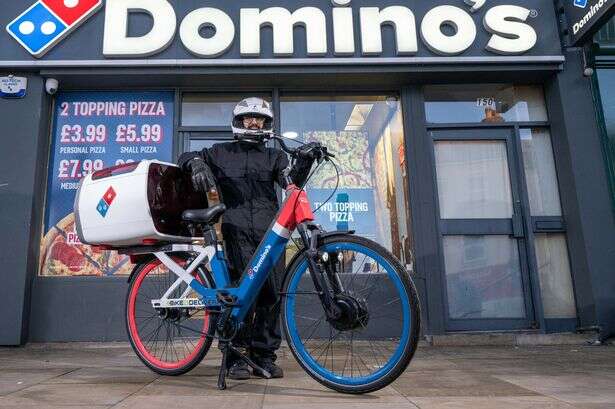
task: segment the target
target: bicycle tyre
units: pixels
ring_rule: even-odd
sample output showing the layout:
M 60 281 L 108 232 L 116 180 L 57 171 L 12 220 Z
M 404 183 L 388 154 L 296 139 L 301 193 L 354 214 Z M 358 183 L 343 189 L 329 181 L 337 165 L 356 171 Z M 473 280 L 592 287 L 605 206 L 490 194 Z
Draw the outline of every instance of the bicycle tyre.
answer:
M 145 327 L 141 332 L 137 320 L 137 300 L 141 294 L 145 299 L 145 305 L 152 294 L 143 294 L 142 288 L 144 280 L 158 267 L 164 267 L 160 261 L 155 258 L 136 266 L 126 296 L 125 320 L 128 337 L 135 354 L 151 370 L 161 375 L 176 376 L 187 373 L 199 364 L 210 349 L 215 331 L 215 320 L 206 310 L 201 310 L 203 315 L 202 324 L 197 323 L 197 328 L 206 334 L 198 334 L 196 344 L 191 343 L 191 349 L 185 341 L 186 348 L 190 352 L 185 356 L 180 358 L 175 350 L 175 362 L 172 353 L 165 356 L 171 356 L 171 360 L 156 356 L 143 338 L 147 335 L 140 333 L 145 331 Z M 203 284 L 210 287 L 213 282 L 208 271 L 199 266 L 192 274 Z M 174 260 L 181 265 L 186 263 L 188 259 L 184 257 L 173 256 Z M 179 335 L 181 330 L 168 325 L 166 329 L 169 338 L 169 329 L 173 335 L 177 329 Z M 147 318 L 150 322 L 158 319 L 152 314 L 152 318 Z M 169 272 L 173 282 L 177 278 Z M 163 286 L 160 293 L 166 290 Z M 157 331 L 154 339 L 160 334 Z M 171 345 L 175 340 L 170 338 Z M 167 338 L 165 348 L 169 341 Z M 161 293 L 154 296 L 162 296 Z M 157 347 L 157 341 L 153 346 Z M 151 307 L 155 314 L 155 309 Z
M 348 248 L 361 249 L 387 266 L 387 276 L 393 276 L 395 287 L 399 292 L 404 315 L 402 325 L 402 334 L 406 335 L 400 338 L 399 347 L 394 351 L 395 356 L 378 370 L 373 376 L 352 378 L 344 377 L 345 367 L 342 376 L 334 374 L 312 357 L 301 339 L 294 317 L 295 302 L 300 294 L 295 292 L 301 277 L 307 269 L 306 251 L 297 254 L 287 269 L 283 285 L 284 298 L 282 312 L 282 325 L 285 337 L 293 355 L 302 368 L 315 380 L 329 388 L 342 393 L 357 394 L 368 393 L 384 388 L 400 376 L 409 364 L 417 348 L 420 330 L 420 305 L 415 285 L 403 266 L 390 252 L 378 244 L 364 238 L 348 234 L 340 234 L 323 238 L 319 244 L 319 251 L 329 251 L 333 248 L 343 249 Z M 312 291 L 313 284 L 309 279 Z M 325 357 L 325 366 L 328 361 Z

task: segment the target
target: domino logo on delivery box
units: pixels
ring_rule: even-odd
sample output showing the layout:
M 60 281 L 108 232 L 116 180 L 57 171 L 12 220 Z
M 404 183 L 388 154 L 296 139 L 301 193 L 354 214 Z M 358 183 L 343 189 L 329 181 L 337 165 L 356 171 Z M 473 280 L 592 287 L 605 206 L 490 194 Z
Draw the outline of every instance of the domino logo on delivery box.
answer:
M 31 54 L 36 57 L 41 57 L 66 36 L 75 30 L 78 26 L 96 13 L 102 6 L 103 0 L 39 0 L 5 27 L 9 34 L 13 37 Z

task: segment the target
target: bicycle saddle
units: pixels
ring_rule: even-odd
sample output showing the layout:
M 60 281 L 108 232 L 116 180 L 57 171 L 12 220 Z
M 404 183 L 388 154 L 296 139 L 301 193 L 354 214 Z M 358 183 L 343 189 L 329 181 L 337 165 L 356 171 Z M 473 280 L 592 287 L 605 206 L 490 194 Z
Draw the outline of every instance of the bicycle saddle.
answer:
M 205 209 L 199 209 L 185 210 L 182 214 L 182 220 L 189 222 L 203 224 L 213 224 L 217 223 L 221 216 L 225 212 L 226 206 L 221 203 Z

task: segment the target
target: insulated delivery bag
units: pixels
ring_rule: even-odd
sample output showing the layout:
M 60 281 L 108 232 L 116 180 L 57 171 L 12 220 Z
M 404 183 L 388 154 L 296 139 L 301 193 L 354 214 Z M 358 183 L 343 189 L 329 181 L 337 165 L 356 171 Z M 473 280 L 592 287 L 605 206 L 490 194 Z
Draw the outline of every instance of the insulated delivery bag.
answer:
M 193 239 L 181 217 L 183 210 L 207 208 L 207 200 L 205 195 L 195 191 L 189 175 L 173 164 L 156 161 L 146 160 L 104 169 L 87 176 L 82 180 L 75 199 L 74 207 L 77 233 L 82 243 L 117 248 L 147 245 L 168 242 L 189 242 Z

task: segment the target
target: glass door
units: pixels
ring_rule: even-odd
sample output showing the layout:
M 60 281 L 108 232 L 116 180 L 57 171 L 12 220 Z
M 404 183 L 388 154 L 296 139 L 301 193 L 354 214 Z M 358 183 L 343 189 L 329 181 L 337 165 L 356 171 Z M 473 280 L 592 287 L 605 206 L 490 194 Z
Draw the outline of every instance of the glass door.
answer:
M 442 238 L 446 309 L 448 330 L 497 330 L 531 328 L 534 320 L 534 312 L 531 302 L 523 210 L 520 192 L 520 172 L 517 166 L 519 162 L 512 128 L 465 129 L 430 130 L 433 139 L 439 209 L 439 225 Z

